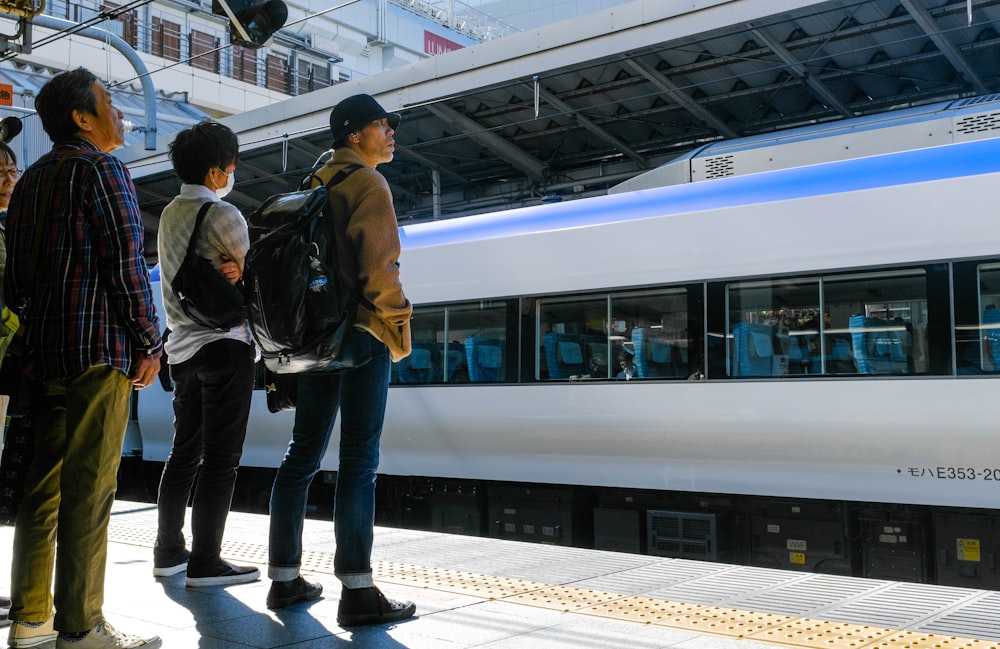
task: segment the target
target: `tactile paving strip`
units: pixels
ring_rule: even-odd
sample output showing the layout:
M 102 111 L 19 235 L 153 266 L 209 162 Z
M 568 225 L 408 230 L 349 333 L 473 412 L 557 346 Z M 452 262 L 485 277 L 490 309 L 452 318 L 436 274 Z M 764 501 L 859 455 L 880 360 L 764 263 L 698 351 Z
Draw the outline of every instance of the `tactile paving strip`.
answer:
M 376 580 L 412 585 L 443 591 L 476 596 L 489 600 L 507 599 L 515 595 L 547 588 L 546 584 L 492 575 L 486 575 L 437 567 L 409 566 L 386 562 L 373 562 L 373 572 Z
M 534 606 L 754 641 L 798 647 L 840 649 L 1000 649 L 1000 643 L 989 641 L 813 619 L 725 607 L 686 603 L 649 597 L 625 596 L 611 592 L 549 584 L 458 570 L 377 560 L 372 566 L 376 580 Z M 112 523 L 109 527 L 109 541 L 152 548 L 155 542 L 156 530 Z M 223 555 L 230 559 L 267 565 L 267 546 L 259 544 L 227 541 L 223 543 Z M 303 570 L 330 574 L 334 573 L 332 552 L 304 551 Z
M 851 649 L 870 646 L 896 632 L 896 630 L 862 625 L 800 618 L 749 636 L 750 640 L 758 640 L 805 647 L 821 646 L 842 649 Z
M 591 590 L 575 587 L 553 586 L 541 584 L 539 588 L 529 592 L 513 594 L 504 599 L 507 601 L 569 612 L 585 612 L 584 609 L 622 599 L 622 594 Z
M 908 649 L 912 648 L 941 649 L 985 649 L 997 647 L 995 643 L 987 641 L 973 639 L 952 637 L 936 634 L 930 634 L 912 631 L 901 631 L 870 645 L 870 649 Z

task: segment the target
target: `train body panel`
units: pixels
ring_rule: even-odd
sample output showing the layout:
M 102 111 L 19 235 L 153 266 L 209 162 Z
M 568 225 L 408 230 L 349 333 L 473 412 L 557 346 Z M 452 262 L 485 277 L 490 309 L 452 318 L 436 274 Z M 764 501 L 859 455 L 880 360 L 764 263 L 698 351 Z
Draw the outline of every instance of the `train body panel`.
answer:
M 1000 501 L 1000 440 L 995 419 L 996 379 L 950 379 L 721 383 L 708 381 L 587 383 L 511 386 L 392 387 L 383 436 L 380 472 L 391 475 L 415 475 L 447 478 L 887 502 L 987 508 Z M 241 465 L 276 468 L 284 455 L 293 422 L 293 412 L 267 413 L 263 393 L 256 393 Z M 141 401 L 141 421 L 145 460 L 164 461 L 169 453 L 172 436 L 170 401 L 158 396 Z M 336 471 L 338 456 L 335 442 L 323 460 L 322 470 Z
M 1000 467 L 1000 441 L 991 441 L 990 395 L 1000 386 L 994 378 L 948 377 L 940 378 L 734 382 L 634 382 L 392 387 L 380 468 L 390 474 L 852 499 L 856 498 L 943 505 L 989 506 L 997 495 L 983 476 L 992 457 Z M 1000 231 L 991 212 L 1000 176 L 1000 139 L 654 190 L 404 228 L 403 276 L 408 295 L 416 304 L 614 287 L 629 287 L 736 276 L 843 268 L 996 254 L 1000 249 Z M 268 414 L 262 392 L 255 395 L 243 460 L 245 466 L 277 467 L 284 453 L 293 421 L 292 413 Z M 139 417 L 146 459 L 161 461 L 169 454 L 173 418 L 168 394 L 155 387 L 141 393 Z M 933 478 L 939 469 L 974 469 L 977 475 L 964 479 Z M 336 450 L 333 444 L 322 468 L 336 468 Z M 624 258 L 613 253 L 618 245 L 628 250 Z
M 640 489 L 980 507 L 993 507 L 1000 499 L 1000 443 L 994 414 L 995 380 L 917 380 L 720 383 L 696 381 L 667 383 L 587 383 L 533 386 L 413 388 L 391 390 L 383 441 L 381 469 L 384 473 L 532 483 L 625 487 Z
M 414 304 L 455 300 L 659 284 L 733 277 L 989 255 L 1000 251 L 1000 229 L 985 226 L 1000 177 L 1000 140 L 989 140 L 828 164 L 580 200 L 403 228 L 402 280 Z

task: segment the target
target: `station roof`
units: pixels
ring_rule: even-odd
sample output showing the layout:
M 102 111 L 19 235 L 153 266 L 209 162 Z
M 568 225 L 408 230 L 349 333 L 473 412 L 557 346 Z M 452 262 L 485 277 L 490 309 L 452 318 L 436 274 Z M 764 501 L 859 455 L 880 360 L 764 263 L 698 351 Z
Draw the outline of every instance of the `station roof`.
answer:
M 608 188 L 707 143 L 943 101 L 1000 93 L 1000 0 L 832 0 L 820 2 L 781 0 L 696 0 L 684 3 L 643 0 L 438 56 L 366 78 L 340 84 L 223 120 L 239 134 L 242 148 L 235 191 L 228 197 L 247 214 L 270 194 L 292 190 L 330 147 L 329 109 L 345 97 L 362 92 L 374 95 L 387 110 L 402 112 L 395 161 L 378 167 L 392 187 L 401 224 L 607 193 Z M 147 225 L 153 232 L 162 207 L 179 191 L 165 154 L 167 139 L 161 137 L 155 153 L 134 146 L 119 152 L 133 170 Z

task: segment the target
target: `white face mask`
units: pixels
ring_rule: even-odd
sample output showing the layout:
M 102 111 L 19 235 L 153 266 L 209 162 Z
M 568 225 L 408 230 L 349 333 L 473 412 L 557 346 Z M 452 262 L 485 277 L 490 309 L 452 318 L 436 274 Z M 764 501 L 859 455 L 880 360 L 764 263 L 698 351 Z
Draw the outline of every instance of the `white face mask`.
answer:
M 227 175 L 227 182 L 225 186 L 215 190 L 219 198 L 223 198 L 229 194 L 234 187 L 235 181 L 235 170 Z

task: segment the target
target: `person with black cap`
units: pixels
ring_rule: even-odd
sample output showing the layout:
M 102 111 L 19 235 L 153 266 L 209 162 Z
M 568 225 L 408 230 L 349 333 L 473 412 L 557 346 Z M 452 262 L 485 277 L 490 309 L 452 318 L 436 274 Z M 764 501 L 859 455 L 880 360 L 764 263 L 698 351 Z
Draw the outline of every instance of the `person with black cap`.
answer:
M 374 584 L 370 558 L 374 534 L 375 482 L 390 373 L 390 362 L 404 359 L 411 351 L 410 324 L 412 305 L 403 293 L 399 270 L 400 241 L 390 188 L 375 166 L 392 161 L 399 114 L 386 112 L 373 97 L 363 94 L 346 98 L 333 109 L 330 117 L 334 154 L 316 173 L 319 182 L 326 183 L 345 166 L 357 169 L 329 190 L 330 214 L 334 215 L 338 278 L 344 288 L 358 296 L 354 329 L 346 336 L 342 356 L 322 370 L 298 374 L 296 414 L 291 439 L 271 492 L 268 576 L 273 579 L 266 605 L 273 610 L 320 598 L 322 587 L 301 577 L 302 531 L 309 486 L 327 449 L 337 412 L 341 414 L 339 464 L 334 502 L 335 541 L 334 572 L 342 584 L 337 620 L 344 627 L 396 622 L 414 616 L 415 604 L 387 599 Z

